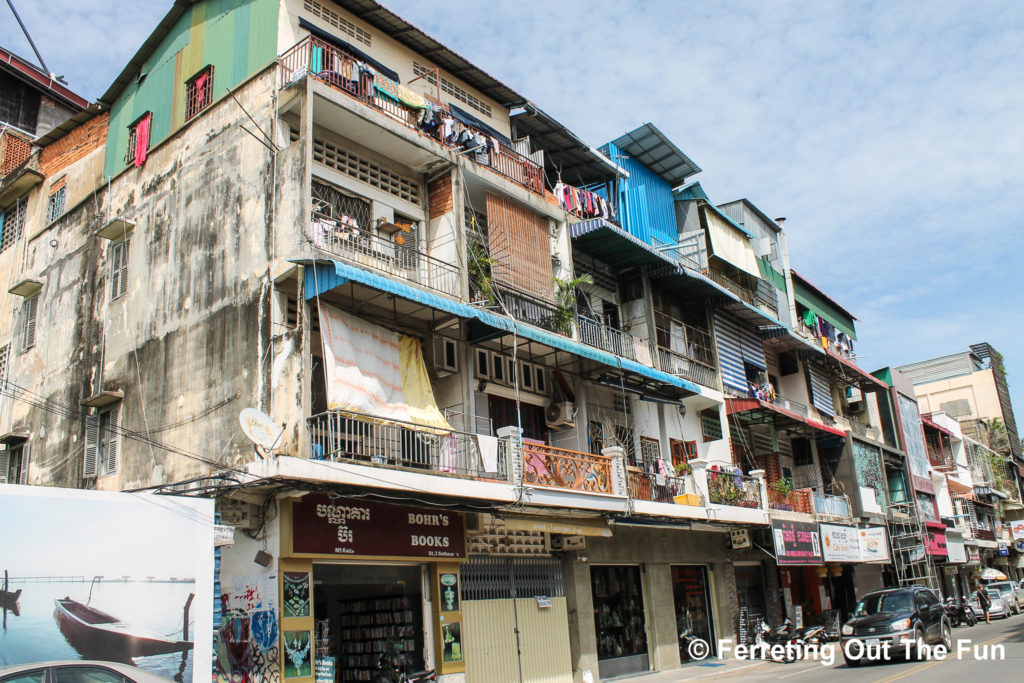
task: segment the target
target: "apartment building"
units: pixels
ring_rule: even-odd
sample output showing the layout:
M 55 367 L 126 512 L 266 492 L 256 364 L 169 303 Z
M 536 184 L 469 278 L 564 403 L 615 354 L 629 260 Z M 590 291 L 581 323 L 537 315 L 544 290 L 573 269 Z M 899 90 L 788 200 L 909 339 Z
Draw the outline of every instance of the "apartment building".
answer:
M 745 636 L 757 618 L 839 619 L 866 587 L 928 578 L 902 569 L 885 579 L 882 568 L 901 554 L 921 562 L 909 546 L 889 547 L 895 506 L 929 500 L 936 519 L 955 512 L 956 486 L 976 489 L 966 440 L 933 413 L 943 466 L 927 459 L 925 422 L 886 373 L 868 373 L 855 362 L 855 317 L 790 267 L 784 227 L 746 199 L 715 205 L 697 181 L 701 168 L 651 122 L 593 148 L 526 98 L 377 3 L 366 0 L 178 0 L 97 104 L 35 141 L 38 179 L 25 195 L 26 229 L 16 236 L 4 313 L 10 351 L 1 422 L 9 482 L 105 490 L 146 490 L 216 497 L 221 522 L 238 532 L 217 551 L 217 674 L 278 679 L 291 649 L 333 664 L 337 681 L 368 680 L 383 654 L 408 668 L 435 667 L 443 680 L 494 681 L 521 671 L 524 680 L 578 681 L 681 666 L 691 657 L 678 641 L 682 629 L 708 641 Z M 273 643 L 250 630 L 254 595 L 279 618 Z M 47 210 L 57 182 L 68 189 L 60 211 Z M 935 476 L 962 459 L 964 476 Z

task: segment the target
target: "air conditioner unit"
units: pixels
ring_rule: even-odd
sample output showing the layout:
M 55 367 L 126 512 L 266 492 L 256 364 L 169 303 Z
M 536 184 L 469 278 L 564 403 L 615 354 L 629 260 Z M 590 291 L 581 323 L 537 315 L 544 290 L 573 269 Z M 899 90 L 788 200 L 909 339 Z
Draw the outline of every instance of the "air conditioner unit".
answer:
M 855 401 L 852 401 L 847 404 L 847 409 L 850 414 L 861 414 L 865 412 L 866 408 L 866 404 L 864 400 L 859 400 Z
M 749 531 L 745 529 L 735 529 L 730 532 L 730 545 L 732 549 L 743 549 L 750 548 L 752 544 L 749 535 Z
M 575 407 L 572 402 L 564 401 L 551 404 L 547 409 L 545 414 L 547 425 L 552 428 L 561 427 L 574 427 Z

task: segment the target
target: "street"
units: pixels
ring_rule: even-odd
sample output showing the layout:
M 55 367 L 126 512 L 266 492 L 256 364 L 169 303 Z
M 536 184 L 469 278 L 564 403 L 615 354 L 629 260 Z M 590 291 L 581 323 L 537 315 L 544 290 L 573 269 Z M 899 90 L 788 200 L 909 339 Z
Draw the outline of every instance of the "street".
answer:
M 783 680 L 798 683 L 821 681 L 836 683 L 843 681 L 871 681 L 875 683 L 912 682 L 968 681 L 981 675 L 992 680 L 1018 680 L 1024 660 L 1024 616 L 1012 616 L 1007 619 L 995 620 L 989 625 L 981 623 L 972 628 L 962 627 L 955 629 L 953 652 L 943 661 L 897 661 L 866 664 L 856 668 L 849 668 L 842 659 L 840 647 L 836 643 L 835 662 L 830 666 L 818 661 L 805 661 L 788 664 L 758 661 L 717 660 L 691 665 L 679 670 L 620 679 L 632 683 L 665 683 L 726 678 L 739 681 L 766 681 Z

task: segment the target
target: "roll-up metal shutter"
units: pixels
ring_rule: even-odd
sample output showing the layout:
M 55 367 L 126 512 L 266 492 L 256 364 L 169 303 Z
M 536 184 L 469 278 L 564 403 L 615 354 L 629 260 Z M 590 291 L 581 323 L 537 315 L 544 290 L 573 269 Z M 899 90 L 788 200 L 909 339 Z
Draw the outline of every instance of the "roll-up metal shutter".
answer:
M 833 400 L 826 375 L 820 370 L 812 364 L 807 365 L 811 385 L 812 403 L 815 407 L 829 415 L 834 415 L 835 413 Z
M 748 388 L 743 362 L 743 354 L 740 333 L 737 325 L 732 319 L 719 312 L 715 312 L 714 319 L 715 340 L 720 362 L 723 383 L 727 385 L 745 392 Z

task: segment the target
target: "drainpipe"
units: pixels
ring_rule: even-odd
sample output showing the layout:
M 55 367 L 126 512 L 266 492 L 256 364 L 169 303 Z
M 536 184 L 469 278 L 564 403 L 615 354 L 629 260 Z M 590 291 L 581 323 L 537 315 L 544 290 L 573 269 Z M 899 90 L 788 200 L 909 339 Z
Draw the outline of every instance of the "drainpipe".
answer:
M 779 217 L 774 219 L 780 230 L 778 237 L 780 246 L 780 258 L 782 263 L 787 291 L 787 305 L 790 316 L 790 327 L 796 327 L 797 323 L 797 318 L 795 302 L 795 297 L 793 288 L 787 240 L 784 231 L 785 217 Z

